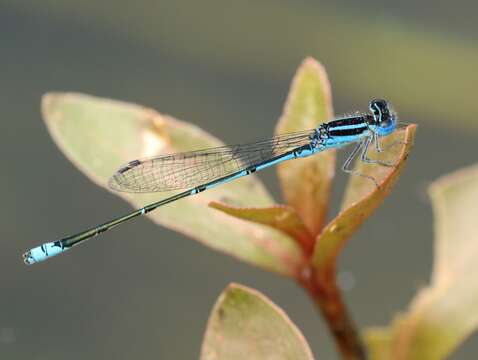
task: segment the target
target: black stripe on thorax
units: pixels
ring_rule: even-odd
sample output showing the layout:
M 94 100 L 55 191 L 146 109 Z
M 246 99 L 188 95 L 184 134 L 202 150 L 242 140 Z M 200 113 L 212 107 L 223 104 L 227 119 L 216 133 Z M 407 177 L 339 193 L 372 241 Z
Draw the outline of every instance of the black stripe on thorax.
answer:
M 365 124 L 363 127 L 348 129 L 341 129 L 343 130 L 338 129 L 334 130 L 335 129 L 330 129 L 329 131 L 329 135 L 333 137 L 340 136 L 348 136 L 359 135 L 361 134 L 369 128 Z
M 326 124 L 329 129 L 331 128 L 344 126 L 351 125 L 358 125 L 367 121 L 364 115 L 358 115 L 356 116 L 350 117 L 331 121 Z

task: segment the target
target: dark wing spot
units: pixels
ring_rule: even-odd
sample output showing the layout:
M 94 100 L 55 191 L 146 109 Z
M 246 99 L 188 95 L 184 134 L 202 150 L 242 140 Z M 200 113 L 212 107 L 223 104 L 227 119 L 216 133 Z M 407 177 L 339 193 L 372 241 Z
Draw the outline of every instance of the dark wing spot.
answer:
M 138 160 L 134 160 L 130 162 L 125 166 L 123 167 L 118 170 L 118 173 L 122 174 L 127 171 L 141 164 L 141 161 Z

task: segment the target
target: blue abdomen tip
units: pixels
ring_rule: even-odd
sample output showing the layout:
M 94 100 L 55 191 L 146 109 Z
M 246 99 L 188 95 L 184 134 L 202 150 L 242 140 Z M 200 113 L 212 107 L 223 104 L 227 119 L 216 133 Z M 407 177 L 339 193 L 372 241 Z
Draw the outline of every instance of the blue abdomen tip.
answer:
M 54 242 L 46 243 L 40 246 L 34 248 L 23 254 L 24 263 L 29 265 L 46 260 L 47 259 L 63 252 L 69 249 L 64 247 L 59 241 Z

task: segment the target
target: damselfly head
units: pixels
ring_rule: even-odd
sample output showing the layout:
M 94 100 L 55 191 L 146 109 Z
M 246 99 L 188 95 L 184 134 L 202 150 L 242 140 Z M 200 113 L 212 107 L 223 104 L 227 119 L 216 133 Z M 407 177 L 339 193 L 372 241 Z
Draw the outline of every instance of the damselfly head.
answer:
M 397 123 L 398 119 L 397 114 L 393 110 L 390 104 L 387 100 L 381 99 L 374 99 L 370 101 L 369 108 L 373 115 L 374 121 L 376 126 L 376 130 L 379 136 L 384 136 L 388 135 L 393 132 L 396 128 Z

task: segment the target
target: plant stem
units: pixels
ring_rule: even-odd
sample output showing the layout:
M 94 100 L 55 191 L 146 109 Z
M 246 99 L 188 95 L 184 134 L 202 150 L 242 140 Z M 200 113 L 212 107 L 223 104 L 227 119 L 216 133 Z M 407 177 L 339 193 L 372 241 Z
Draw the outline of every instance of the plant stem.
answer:
M 345 304 L 342 299 L 342 294 L 336 283 L 336 275 L 335 268 L 324 271 L 318 274 L 310 264 L 302 273 L 299 281 L 309 294 L 319 309 L 327 324 L 335 340 L 338 349 L 345 360 L 367 360 L 365 348 L 361 340 L 355 324 L 348 312 Z

